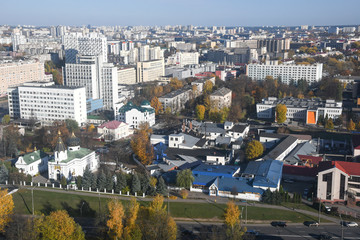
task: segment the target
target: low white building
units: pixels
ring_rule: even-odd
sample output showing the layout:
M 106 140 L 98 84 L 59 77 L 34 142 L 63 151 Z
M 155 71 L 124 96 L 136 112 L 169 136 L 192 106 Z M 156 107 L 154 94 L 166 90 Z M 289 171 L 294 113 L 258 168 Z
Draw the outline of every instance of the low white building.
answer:
M 87 166 L 93 172 L 97 170 L 99 166 L 99 159 L 95 152 L 89 149 L 83 148 L 80 147 L 80 139 L 73 134 L 67 141 L 67 149 L 60 136 L 58 138 L 54 153 L 54 157 L 48 161 L 48 175 L 49 179 L 57 180 L 61 180 L 63 176 L 68 180 L 70 180 L 74 177 L 78 176 L 82 176 Z
M 183 87 L 183 88 L 173 91 L 161 97 L 159 97 L 159 100 L 162 104 L 164 111 L 165 111 L 169 108 L 173 114 L 180 111 L 185 108 L 185 106 L 186 102 L 190 100 L 193 96 L 193 92 L 191 88 L 187 87 Z
M 40 150 L 35 150 L 34 152 L 28 153 L 22 156 L 20 156 L 15 164 L 16 168 L 17 168 L 25 174 L 28 175 L 34 176 L 40 173 L 46 172 L 47 170 L 48 165 L 49 155 L 44 152 Z
M 143 101 L 139 107 L 130 102 L 120 108 L 119 111 L 116 116 L 116 120 L 124 122 L 128 124 L 130 128 L 138 128 L 140 124 L 140 123 L 147 122 L 151 128 L 155 123 L 155 111 L 153 107 L 151 107 L 149 101 Z
M 116 141 L 122 138 L 128 137 L 131 133 L 129 129 L 129 125 L 126 123 L 114 120 L 104 123 L 97 128 L 97 131 L 99 135 L 99 139 L 101 139 L 107 142 L 110 141 Z
M 320 115 L 321 116 L 336 119 L 342 115 L 342 102 L 335 102 L 335 100 L 329 100 L 324 101 L 318 98 L 306 99 L 299 99 L 291 97 L 287 97 L 282 99 L 278 99 L 275 97 L 270 97 L 264 100 L 263 98 L 261 103 L 256 104 L 257 117 L 263 119 L 275 119 L 275 109 L 278 104 L 284 104 L 287 108 L 286 118 L 290 121 L 302 121 L 307 123 L 305 124 L 316 124 Z

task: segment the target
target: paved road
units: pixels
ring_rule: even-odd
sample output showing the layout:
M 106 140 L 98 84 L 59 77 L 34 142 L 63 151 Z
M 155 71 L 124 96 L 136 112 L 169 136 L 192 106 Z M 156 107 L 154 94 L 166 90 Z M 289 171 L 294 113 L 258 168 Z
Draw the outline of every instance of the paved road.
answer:
M 318 227 L 308 227 L 301 224 L 291 224 L 284 228 L 278 227 L 274 227 L 269 224 L 259 224 L 253 225 L 249 224 L 244 226 L 249 230 L 256 230 L 259 234 L 256 239 L 266 240 L 275 239 L 291 240 L 294 239 L 316 239 L 322 234 L 330 235 L 335 239 L 341 239 L 341 226 L 337 224 L 325 224 Z M 218 227 L 222 227 L 222 224 L 214 224 L 203 222 L 201 223 L 177 222 L 179 229 L 182 233 L 181 232 L 182 239 L 204 239 L 200 236 L 204 236 L 207 232 L 209 234 L 212 230 L 214 226 Z M 343 232 L 344 240 L 360 240 L 360 228 L 348 228 L 344 227 Z

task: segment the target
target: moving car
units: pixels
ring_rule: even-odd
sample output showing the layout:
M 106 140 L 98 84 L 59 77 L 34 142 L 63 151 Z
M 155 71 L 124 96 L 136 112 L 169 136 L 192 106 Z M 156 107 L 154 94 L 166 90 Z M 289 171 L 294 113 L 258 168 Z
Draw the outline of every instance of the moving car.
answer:
M 271 225 L 275 227 L 279 227 L 277 226 L 282 227 L 286 227 L 287 226 L 286 222 L 277 221 L 273 221 L 272 223 L 271 221 Z
M 341 221 L 340 224 L 347 227 L 358 227 L 358 224 L 355 222 L 351 222 Z
M 317 227 L 319 226 L 319 223 L 315 221 L 305 221 L 304 224 L 305 225 L 309 227 L 314 227 L 312 226 Z

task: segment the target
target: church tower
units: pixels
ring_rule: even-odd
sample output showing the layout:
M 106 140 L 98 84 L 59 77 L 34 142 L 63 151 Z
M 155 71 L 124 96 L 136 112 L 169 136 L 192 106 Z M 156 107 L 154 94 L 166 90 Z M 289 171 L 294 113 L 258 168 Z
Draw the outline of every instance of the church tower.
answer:
M 61 132 L 59 130 L 58 132 L 58 136 L 57 145 L 56 143 L 54 154 L 55 162 L 58 163 L 62 161 L 67 159 L 68 158 L 67 154 L 67 150 L 60 136 Z

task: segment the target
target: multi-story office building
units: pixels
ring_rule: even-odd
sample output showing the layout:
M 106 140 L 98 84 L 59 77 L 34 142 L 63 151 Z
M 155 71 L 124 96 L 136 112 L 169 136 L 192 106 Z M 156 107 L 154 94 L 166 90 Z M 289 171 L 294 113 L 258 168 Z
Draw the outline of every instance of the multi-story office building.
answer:
M 113 64 L 107 63 L 102 62 L 102 56 L 77 56 L 77 62 L 73 64 L 71 63 L 65 63 L 65 84 L 68 86 L 82 86 L 86 87 L 86 97 L 94 99 L 103 99 L 104 109 L 111 110 L 115 109 L 113 104 L 117 103 L 118 97 L 118 77 L 117 68 Z
M 63 42 L 65 53 L 65 59 L 66 63 L 76 63 L 76 57 L 79 53 L 79 55 L 97 56 L 102 56 L 102 62 L 107 62 L 107 52 L 108 54 L 107 40 L 105 36 L 96 33 L 92 33 L 85 36 L 81 34 L 69 34 L 63 36 Z
M 126 67 L 122 68 L 118 68 L 118 84 L 136 84 L 136 71 L 134 67 Z
M 248 64 L 246 68 L 246 75 L 255 80 L 264 80 L 267 76 L 271 76 L 275 79 L 280 79 L 281 82 L 288 84 L 292 81 L 296 82 L 302 79 L 307 81 L 310 85 L 321 80 L 322 76 L 323 65 L 322 63 L 318 63 L 311 65 L 288 65 L 282 64 L 278 65 L 277 62 L 279 61 L 269 61 L 265 64 Z
M 232 91 L 229 89 L 224 87 L 217 90 L 210 95 L 210 102 L 211 106 L 218 109 L 219 110 L 225 107 L 226 107 L 230 108 L 232 101 Z
M 149 60 L 157 60 L 163 58 L 163 52 L 159 46 L 155 46 L 157 47 L 153 47 L 149 49 Z
M 35 81 L 43 81 L 45 73 L 44 68 L 44 63 L 40 61 L 20 61 L 18 62 L 4 63 L 0 63 L 0 95 L 6 94 L 9 87 L 15 87 L 20 85 L 26 82 Z
M 8 89 L 9 100 L 8 101 L 10 116 L 15 119 L 19 118 L 24 119 L 32 119 L 40 121 L 44 124 L 50 124 L 55 121 L 70 119 L 77 121 L 79 125 L 85 123 L 87 118 L 86 100 L 85 87 L 72 87 L 56 85 L 54 83 L 32 82 L 17 87 Z
M 139 52 L 139 61 L 141 62 L 145 61 L 149 61 L 150 60 L 149 57 L 149 45 L 143 45 L 145 46 L 141 46 Z
M 282 104 L 287 107 L 287 111 L 286 116 L 287 120 L 293 120 L 306 122 L 306 124 L 316 124 L 318 120 L 319 116 L 327 117 L 334 119 L 338 118 L 342 113 L 342 102 L 336 102 L 333 100 L 329 100 L 323 101 L 319 98 L 305 99 L 298 99 L 290 97 L 287 97 L 279 100 L 275 97 L 270 97 L 266 99 L 263 99 L 261 103 L 256 104 L 257 117 L 263 119 L 275 119 L 275 109 L 278 104 Z
M 189 101 L 193 94 L 192 88 L 188 87 L 185 87 L 171 92 L 161 97 L 159 97 L 159 100 L 162 104 L 164 111 L 167 111 L 168 107 L 170 109 L 172 113 L 175 113 L 180 111 L 185 108 L 185 105 L 187 101 Z
M 164 62 L 163 58 L 158 60 L 139 62 L 137 64 L 137 82 L 147 82 L 157 80 L 160 76 L 164 76 L 164 71 L 165 73 L 164 66 Z

